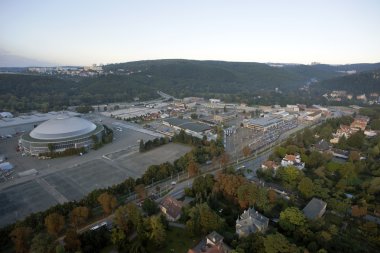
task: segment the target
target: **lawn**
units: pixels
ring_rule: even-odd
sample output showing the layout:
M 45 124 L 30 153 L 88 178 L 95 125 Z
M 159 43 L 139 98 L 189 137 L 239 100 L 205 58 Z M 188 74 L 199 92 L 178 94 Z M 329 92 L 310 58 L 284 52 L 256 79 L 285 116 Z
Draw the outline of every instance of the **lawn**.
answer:
M 178 228 L 174 227 L 170 227 L 170 228 L 167 232 L 166 246 L 163 248 L 159 250 L 152 248 L 151 251 L 148 247 L 148 252 L 168 253 L 172 252 L 179 253 L 185 253 L 191 248 L 192 248 L 198 244 L 201 238 L 200 236 L 192 237 L 191 237 L 185 229 Z

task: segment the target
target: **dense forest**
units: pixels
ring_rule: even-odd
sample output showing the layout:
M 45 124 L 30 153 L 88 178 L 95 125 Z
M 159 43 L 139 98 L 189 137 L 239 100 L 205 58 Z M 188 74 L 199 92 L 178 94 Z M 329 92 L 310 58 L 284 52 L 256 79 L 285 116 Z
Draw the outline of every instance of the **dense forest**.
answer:
M 328 65 L 283 65 L 275 67 L 261 63 L 224 62 L 218 61 L 165 60 L 158 60 L 154 61 L 143 61 L 106 65 L 104 68 L 106 75 L 85 78 L 60 76 L 48 76 L 21 74 L 0 74 L 0 110 L 16 112 L 24 112 L 32 110 L 38 110 L 44 112 L 51 110 L 59 110 L 69 106 L 131 101 L 137 97 L 141 100 L 151 99 L 159 97 L 155 91 L 160 90 L 180 98 L 188 96 L 218 97 L 230 102 L 245 102 L 251 104 L 322 103 L 326 101 L 319 97 L 321 92 L 331 89 L 345 89 L 351 92 L 369 92 L 379 90 L 379 71 L 373 71 L 380 68 L 380 64 L 361 64 L 336 66 Z M 298 91 L 300 87 L 314 82 L 311 92 Z M 369 71 L 352 75 L 345 75 L 341 72 L 346 70 Z M 277 87 L 281 92 L 274 92 Z

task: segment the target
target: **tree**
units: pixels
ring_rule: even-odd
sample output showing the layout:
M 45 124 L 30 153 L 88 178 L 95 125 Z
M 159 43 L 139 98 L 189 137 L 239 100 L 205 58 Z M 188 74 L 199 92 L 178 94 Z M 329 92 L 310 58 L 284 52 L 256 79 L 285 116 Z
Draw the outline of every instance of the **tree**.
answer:
M 116 209 L 116 210 L 114 214 L 114 222 L 118 228 L 127 234 L 128 234 L 129 230 L 130 230 L 129 225 L 127 214 L 128 214 L 128 209 L 126 205 L 123 205 Z
M 43 233 L 39 233 L 33 238 L 31 246 L 31 252 L 34 253 L 43 253 L 54 252 L 55 246 L 54 240 L 50 235 Z
M 124 231 L 121 229 L 114 227 L 112 230 L 111 236 L 111 240 L 114 245 L 117 246 L 118 250 L 124 252 L 122 251 L 126 251 L 125 249 L 127 245 L 128 239 Z
M 247 146 L 245 146 L 242 150 L 243 155 L 244 157 L 248 157 L 251 153 L 252 152 L 250 148 Z
M 9 235 L 15 247 L 15 252 L 18 253 L 25 253 L 29 252 L 29 243 L 32 230 L 30 227 L 16 227 L 11 231 L 10 235 Z
M 347 145 L 349 145 L 349 146 L 360 150 L 362 147 L 364 143 L 364 139 L 365 137 L 363 132 L 362 131 L 358 131 L 350 136 L 347 140 Z
M 307 177 L 306 177 L 302 179 L 298 185 L 298 189 L 304 198 L 308 199 L 314 195 L 314 185 L 312 181 L 312 180 Z
M 158 210 L 158 206 L 156 202 L 149 198 L 148 198 L 146 199 L 145 199 L 142 205 L 142 209 L 150 216 L 157 213 L 159 209 Z
M 64 248 L 65 247 L 60 244 L 58 244 L 55 249 L 55 253 L 65 253 L 66 252 Z
M 83 224 L 87 221 L 89 214 L 89 208 L 84 206 L 80 206 L 73 209 L 70 216 L 71 223 L 75 226 L 73 227 L 77 227 Z
M 147 196 L 147 192 L 145 188 L 145 185 L 144 184 L 140 184 L 135 186 L 135 191 L 137 195 L 140 199 L 145 199 Z
M 145 151 L 145 147 L 143 139 L 140 139 L 139 146 L 139 152 L 141 152 Z
M 380 130 L 380 119 L 374 119 L 373 121 L 372 119 L 370 126 L 372 130 Z
M 317 151 L 312 151 L 306 162 L 307 169 L 308 168 L 318 168 L 323 162 L 323 158 L 321 153 Z
M 191 234 L 197 234 L 201 232 L 206 234 L 214 230 L 218 230 L 222 228 L 224 225 L 224 220 L 215 213 L 207 204 L 208 203 L 203 203 L 195 206 L 190 209 L 189 214 L 190 219 L 186 222 L 186 226 L 188 230 Z
M 298 208 L 294 207 L 289 207 L 280 213 L 279 225 L 284 229 L 284 230 L 292 232 L 292 231 L 296 230 L 296 228 L 305 226 L 306 220 L 306 219 L 304 215 Z
M 190 160 L 188 165 L 187 168 L 187 170 L 190 178 L 191 177 L 196 176 L 199 172 L 199 166 L 194 160 Z
M 352 162 L 359 161 L 360 159 L 360 153 L 357 151 L 350 151 L 349 157 L 348 160 Z
M 45 225 L 48 232 L 50 234 L 56 237 L 57 237 L 64 227 L 65 223 L 64 218 L 63 216 L 57 213 L 52 213 L 45 217 Z
M 296 168 L 292 166 L 288 166 L 288 167 L 278 169 L 277 171 L 277 175 L 276 176 L 284 183 L 292 187 L 295 187 L 297 182 L 297 180 L 300 175 L 300 171 Z
M 66 233 L 64 240 L 65 244 L 65 249 L 69 252 L 75 252 L 78 250 L 80 250 L 81 244 L 79 237 L 75 229 L 69 229 Z
M 277 196 L 276 192 L 272 189 L 269 189 L 268 192 L 268 198 L 270 203 L 273 204 L 276 202 Z
M 242 208 L 246 208 L 249 206 L 254 204 L 257 198 L 258 194 L 258 189 L 256 185 L 255 184 L 247 183 L 238 187 L 237 191 L 237 195 L 239 202 L 239 203 Z
M 230 161 L 230 157 L 229 156 L 226 152 L 222 154 L 220 158 L 220 162 L 222 167 L 225 168 L 227 166 Z
M 117 201 L 115 197 L 115 196 L 106 192 L 104 193 L 102 193 L 97 199 L 98 201 L 101 205 L 105 214 L 107 215 L 111 214 L 114 209 L 117 205 Z
M 264 244 L 265 252 L 268 253 L 289 253 L 298 252 L 297 247 L 293 244 L 289 243 L 289 242 L 286 238 L 286 237 L 279 233 L 275 233 L 275 234 L 268 235 L 264 240 Z
M 134 240 L 131 245 L 129 249 L 129 253 L 147 253 L 147 251 L 144 246 L 142 241 L 139 239 L 135 240 Z
M 333 129 L 330 124 L 328 124 L 322 128 L 319 133 L 320 138 L 327 140 L 330 140 L 332 137 Z
M 127 216 L 130 221 L 131 221 L 136 229 L 139 223 L 142 219 L 142 215 L 140 210 L 138 208 L 134 203 L 128 203 L 126 206 Z
M 160 216 L 152 216 L 150 219 L 150 228 L 151 230 L 149 238 L 152 240 L 157 247 L 161 247 L 164 245 L 166 238 L 166 232 L 162 223 L 161 220 Z

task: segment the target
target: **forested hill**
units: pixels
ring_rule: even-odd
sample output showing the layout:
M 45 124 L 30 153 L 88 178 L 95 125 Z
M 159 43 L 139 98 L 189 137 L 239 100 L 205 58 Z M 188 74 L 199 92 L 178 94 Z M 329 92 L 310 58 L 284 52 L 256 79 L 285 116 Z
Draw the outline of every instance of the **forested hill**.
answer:
M 365 72 L 333 78 L 332 79 L 324 80 L 318 83 L 314 88 L 319 90 L 322 92 L 334 90 L 345 90 L 351 93 L 356 94 L 361 94 L 365 93 L 367 94 L 373 92 L 380 92 L 380 68 L 377 70 Z
M 282 67 L 272 67 L 267 64 L 259 63 L 228 62 L 216 61 L 171 60 L 155 60 L 153 61 L 143 61 L 115 64 L 105 66 L 106 71 L 112 71 L 117 74 L 121 75 L 132 72 L 142 73 L 149 76 L 153 80 L 152 85 L 156 87 L 181 96 L 179 93 L 198 92 L 232 93 L 241 92 L 251 92 L 260 89 L 273 89 L 277 87 L 284 90 L 291 89 L 301 86 L 313 78 L 321 80 L 342 75 L 342 74 L 330 69 L 329 70 L 319 69 L 313 66 L 303 65 L 285 65 Z
M 106 65 L 104 68 L 106 75 L 88 78 L 53 76 L 46 76 L 19 74 L 0 74 L 0 110 L 21 112 L 33 110 L 39 110 L 44 111 L 61 109 L 65 106 L 130 101 L 137 97 L 144 100 L 158 97 L 156 91 L 161 90 L 177 97 L 193 96 L 220 97 L 230 101 L 237 100 L 245 96 L 247 102 L 252 102 L 251 98 L 255 96 L 272 92 L 277 88 L 284 92 L 282 96 L 274 95 L 278 99 L 289 102 L 288 94 L 292 93 L 294 99 L 299 100 L 300 96 L 296 91 L 302 86 L 311 81 L 320 81 L 323 87 L 334 89 L 345 82 L 340 80 L 349 80 L 357 75 L 346 76 L 342 71 L 354 70 L 359 71 L 380 68 L 380 64 L 361 64 L 334 66 L 330 65 L 321 65 L 270 64 L 214 61 L 174 60 L 156 60 L 152 61 L 141 61 Z M 262 99 L 259 103 L 277 102 L 272 99 L 268 100 Z M 324 80 L 335 78 L 333 82 Z

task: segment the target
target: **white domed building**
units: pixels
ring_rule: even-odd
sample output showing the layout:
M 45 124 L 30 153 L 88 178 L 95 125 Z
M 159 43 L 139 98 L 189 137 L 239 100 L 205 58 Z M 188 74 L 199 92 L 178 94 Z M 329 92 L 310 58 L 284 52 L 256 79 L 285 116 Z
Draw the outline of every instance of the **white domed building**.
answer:
M 39 125 L 30 132 L 23 135 L 20 140 L 20 144 L 25 153 L 37 156 L 42 153 L 53 152 L 61 152 L 67 149 L 78 148 L 91 148 L 94 143 L 94 135 L 100 141 L 104 132 L 104 127 L 101 125 L 95 124 L 85 119 L 77 117 L 71 117 L 65 114 L 63 114 L 44 122 Z

